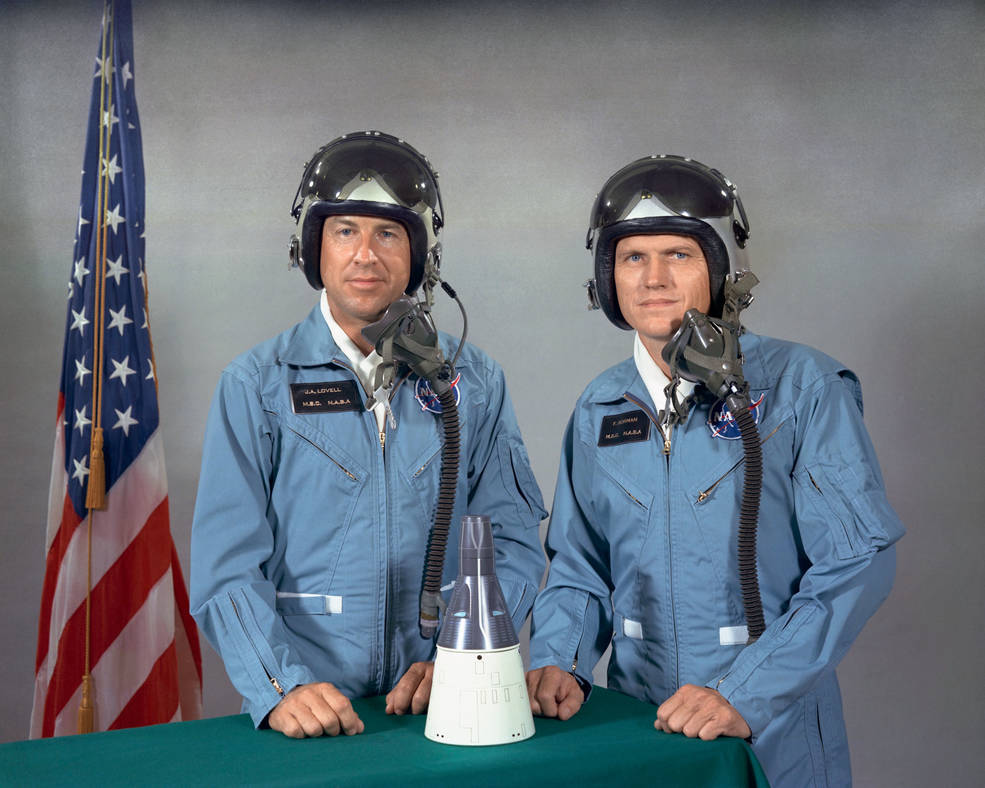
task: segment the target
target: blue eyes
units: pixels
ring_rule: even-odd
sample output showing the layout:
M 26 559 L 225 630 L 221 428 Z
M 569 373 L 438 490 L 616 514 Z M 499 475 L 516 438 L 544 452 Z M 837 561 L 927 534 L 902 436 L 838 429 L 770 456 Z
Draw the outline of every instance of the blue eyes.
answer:
M 666 258 L 673 261 L 686 261 L 692 258 L 689 253 L 682 251 L 675 251 L 673 252 L 667 253 Z M 637 263 L 644 262 L 645 258 L 642 254 L 631 254 L 623 258 L 626 262 Z
M 348 239 L 354 236 L 356 232 L 354 228 L 346 227 L 340 227 L 336 230 L 336 234 L 340 237 Z M 390 230 L 383 230 L 378 233 L 379 238 L 384 241 L 392 241 L 398 238 L 397 233 Z

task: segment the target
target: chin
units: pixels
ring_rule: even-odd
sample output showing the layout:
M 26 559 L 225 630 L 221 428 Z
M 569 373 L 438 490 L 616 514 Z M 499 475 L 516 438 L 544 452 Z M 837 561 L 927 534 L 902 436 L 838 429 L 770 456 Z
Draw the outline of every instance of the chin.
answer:
M 678 320 L 670 324 L 663 322 L 657 324 L 643 325 L 636 326 L 637 331 L 643 338 L 658 342 L 667 342 L 674 334 L 682 322 Z

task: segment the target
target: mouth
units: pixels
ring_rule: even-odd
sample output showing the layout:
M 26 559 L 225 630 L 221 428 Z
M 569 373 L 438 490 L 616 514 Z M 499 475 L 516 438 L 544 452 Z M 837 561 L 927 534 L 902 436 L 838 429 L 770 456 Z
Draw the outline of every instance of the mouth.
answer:
M 677 302 L 672 299 L 648 299 L 638 303 L 637 306 L 645 308 L 664 308 L 674 306 Z
M 381 278 L 373 277 L 355 277 L 347 280 L 349 285 L 358 289 L 370 289 L 378 286 L 384 282 Z

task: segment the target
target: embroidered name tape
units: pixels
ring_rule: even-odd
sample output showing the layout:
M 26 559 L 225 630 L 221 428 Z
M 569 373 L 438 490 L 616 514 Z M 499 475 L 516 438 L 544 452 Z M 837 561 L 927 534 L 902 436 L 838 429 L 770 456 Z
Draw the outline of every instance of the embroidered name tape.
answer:
M 298 415 L 363 410 L 363 404 L 357 385 L 354 381 L 345 380 L 313 383 L 300 383 L 290 384 L 293 412 Z
M 625 413 L 603 417 L 597 446 L 602 447 L 649 440 L 650 420 L 642 410 L 636 410 Z

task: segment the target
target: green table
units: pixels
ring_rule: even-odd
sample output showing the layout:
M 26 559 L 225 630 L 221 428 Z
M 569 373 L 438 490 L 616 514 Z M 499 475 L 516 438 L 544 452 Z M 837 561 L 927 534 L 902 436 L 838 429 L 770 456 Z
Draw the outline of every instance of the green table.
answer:
M 271 730 L 255 731 L 248 716 L 241 715 L 61 738 L 0 744 L 0 784 L 22 786 L 59 785 L 271 785 L 390 786 L 427 785 L 439 788 L 478 786 L 564 785 L 579 788 L 590 785 L 705 786 L 768 786 L 760 766 L 747 743 L 733 738 L 704 742 L 654 730 L 655 707 L 613 691 L 595 687 L 588 703 L 568 722 L 535 718 L 536 736 L 519 743 L 488 747 L 461 747 L 433 743 L 424 737 L 425 716 L 387 716 L 383 697 L 355 700 L 354 705 L 366 728 L 360 736 L 293 740 Z

